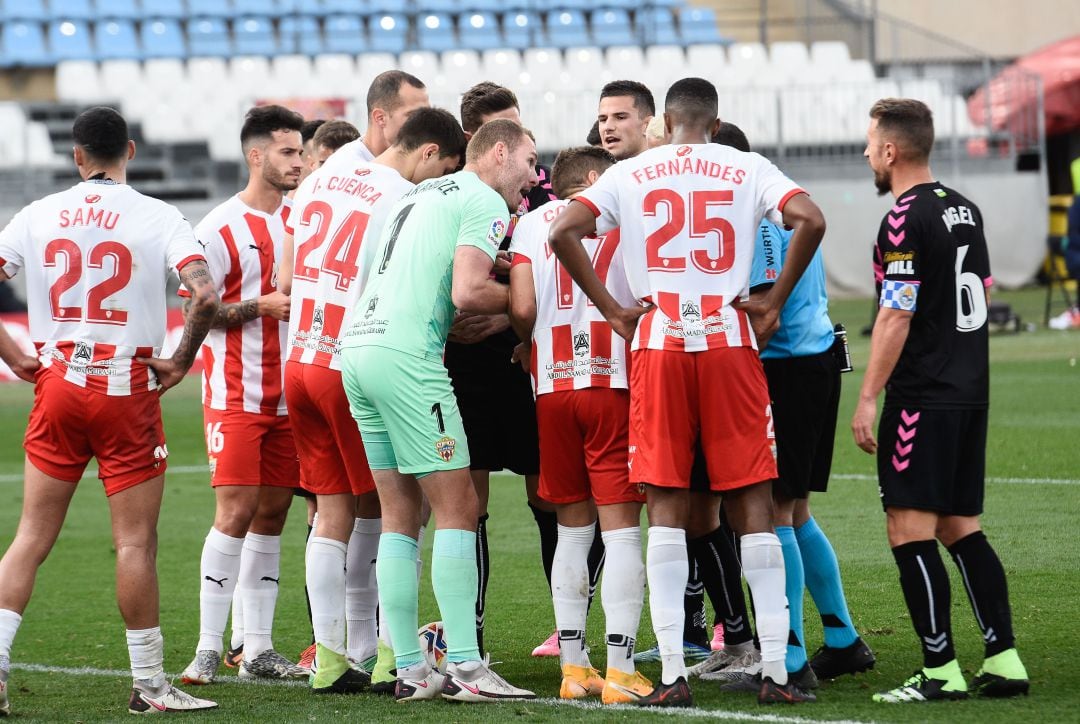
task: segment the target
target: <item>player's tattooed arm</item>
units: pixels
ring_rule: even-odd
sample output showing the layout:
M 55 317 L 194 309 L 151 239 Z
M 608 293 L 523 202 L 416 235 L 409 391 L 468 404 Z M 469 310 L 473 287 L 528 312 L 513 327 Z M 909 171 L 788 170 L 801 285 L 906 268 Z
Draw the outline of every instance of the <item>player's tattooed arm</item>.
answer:
M 217 292 L 205 261 L 197 260 L 185 264 L 179 271 L 181 281 L 191 296 L 184 302 L 185 324 L 181 338 L 171 358 L 140 358 L 137 360 L 154 369 L 159 383 L 159 389 L 162 393 L 182 380 L 194 362 L 197 352 L 210 328 L 220 306 Z
M 243 300 L 239 302 L 219 304 L 211 323 L 211 328 L 220 329 L 238 326 L 263 316 L 268 316 L 281 320 L 288 320 L 289 298 L 278 291 L 255 299 Z M 184 300 L 184 314 L 187 315 L 192 300 Z

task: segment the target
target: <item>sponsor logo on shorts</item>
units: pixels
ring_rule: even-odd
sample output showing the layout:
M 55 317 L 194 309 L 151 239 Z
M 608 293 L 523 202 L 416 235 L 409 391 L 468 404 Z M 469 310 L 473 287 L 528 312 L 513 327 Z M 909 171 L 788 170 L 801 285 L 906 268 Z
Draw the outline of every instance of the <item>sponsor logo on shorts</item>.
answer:
M 435 442 L 434 446 L 437 453 L 444 462 L 450 462 L 453 457 L 456 450 L 456 440 L 448 436 L 444 436 Z
M 162 461 L 168 458 L 169 453 L 166 444 L 164 443 L 155 447 L 153 453 L 155 461 L 154 466 L 156 468 L 160 467 Z
M 213 481 L 216 473 L 217 461 L 216 456 L 209 456 L 209 464 L 210 476 Z

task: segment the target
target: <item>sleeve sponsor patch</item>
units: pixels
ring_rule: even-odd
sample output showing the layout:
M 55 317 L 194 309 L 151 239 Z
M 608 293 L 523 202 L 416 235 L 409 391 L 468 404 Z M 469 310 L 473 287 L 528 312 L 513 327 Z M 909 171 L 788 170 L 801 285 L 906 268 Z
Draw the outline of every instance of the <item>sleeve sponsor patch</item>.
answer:
M 501 219 L 495 219 L 492 223 L 487 236 L 487 240 L 493 247 L 498 248 L 506 234 L 507 226 L 505 222 Z
M 912 312 L 916 310 L 919 282 L 885 279 L 882 283 L 881 294 L 879 306 L 883 308 L 889 308 Z

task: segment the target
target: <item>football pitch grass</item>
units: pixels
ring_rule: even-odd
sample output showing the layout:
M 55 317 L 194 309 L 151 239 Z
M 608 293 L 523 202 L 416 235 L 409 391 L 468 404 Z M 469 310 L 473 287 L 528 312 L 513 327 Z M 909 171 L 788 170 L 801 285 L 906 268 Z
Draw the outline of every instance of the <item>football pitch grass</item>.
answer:
M 539 701 L 496 705 L 453 705 L 442 702 L 401 705 L 374 695 L 314 697 L 304 685 L 242 684 L 224 667 L 220 684 L 188 691 L 218 701 L 220 709 L 182 719 L 227 721 L 434 720 L 661 720 L 669 716 L 772 722 L 825 720 L 1031 722 L 1080 721 L 1080 571 L 1080 545 L 1075 534 L 1080 502 L 1080 332 L 1039 332 L 991 337 L 992 389 L 984 526 L 1008 573 L 1018 647 L 1031 677 L 1031 696 L 1010 700 L 884 706 L 870 701 L 871 693 L 896 686 L 921 665 L 916 640 L 904 606 L 877 496 L 873 459 L 855 449 L 848 426 L 869 344 L 858 332 L 868 318 L 869 301 L 833 303 L 833 318 L 847 325 L 856 372 L 845 376 L 831 492 L 813 499 L 813 510 L 838 552 L 852 617 L 879 660 L 873 672 L 822 684 L 817 705 L 760 707 L 752 694 L 721 693 L 709 682 L 692 682 L 696 708 L 689 711 L 644 711 L 559 704 L 557 660 L 530 658 L 530 650 L 554 630 L 551 602 L 540 564 L 538 538 L 519 477 L 507 475 L 493 479 L 489 528 L 492 559 L 487 641 L 498 671 L 513 683 L 537 691 Z M 109 721 L 125 719 L 129 680 L 123 625 L 114 601 L 113 556 L 105 497 L 92 472 L 80 485 L 59 542 L 43 568 L 12 653 L 12 721 Z M 198 386 L 191 378 L 163 399 L 170 465 L 160 524 L 159 570 L 166 671 L 175 676 L 191 659 L 198 632 L 198 572 L 201 546 L 214 514 L 206 470 Z M 0 546 L 5 549 L 14 534 L 21 506 L 22 436 L 32 396 L 30 385 L 3 385 L 0 394 Z M 274 635 L 276 649 L 294 658 L 309 642 L 303 574 L 304 505 L 297 499 L 284 534 L 281 585 Z M 952 584 L 952 614 L 958 656 L 969 680 L 982 660 L 982 642 L 955 566 L 943 551 Z M 1002 294 L 1028 322 L 1040 318 L 1041 290 Z M 600 602 L 591 614 L 589 636 L 595 666 L 605 665 Z M 821 642 L 821 627 L 811 600 L 806 597 L 806 640 L 811 653 Z M 437 618 L 426 569 L 421 602 L 421 623 Z M 654 645 L 646 605 L 639 636 L 639 649 Z M 655 681 L 659 676 L 659 663 L 641 669 Z M 430 560 L 431 535 L 427 536 L 425 559 Z

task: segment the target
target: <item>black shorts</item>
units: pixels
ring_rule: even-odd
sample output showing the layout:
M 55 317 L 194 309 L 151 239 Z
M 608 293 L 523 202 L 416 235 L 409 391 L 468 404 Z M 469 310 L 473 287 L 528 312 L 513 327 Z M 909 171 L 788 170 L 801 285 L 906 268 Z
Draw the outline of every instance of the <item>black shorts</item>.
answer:
M 446 344 L 445 363 L 452 382 L 465 429 L 472 469 L 495 471 L 507 469 L 521 475 L 539 474 L 539 447 L 535 404 L 530 380 L 519 364 L 510 362 L 515 342 L 513 336 L 496 335 L 475 345 Z
M 988 414 L 987 409 L 922 409 L 887 405 L 882 413 L 878 434 L 878 466 L 879 488 L 883 506 L 928 510 L 948 515 L 973 516 L 982 514 L 985 485 L 985 460 Z
M 775 491 L 790 499 L 806 499 L 810 492 L 826 492 L 830 477 L 841 385 L 841 374 L 836 355 L 831 350 L 820 354 L 800 357 L 762 360 L 770 393 L 777 450 L 778 479 L 774 484 Z

